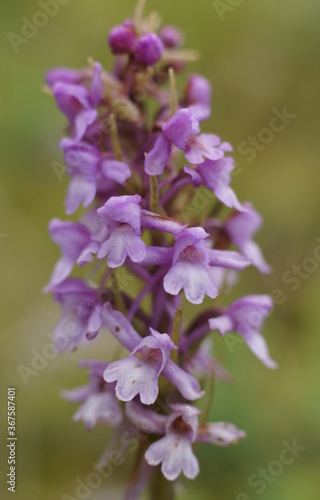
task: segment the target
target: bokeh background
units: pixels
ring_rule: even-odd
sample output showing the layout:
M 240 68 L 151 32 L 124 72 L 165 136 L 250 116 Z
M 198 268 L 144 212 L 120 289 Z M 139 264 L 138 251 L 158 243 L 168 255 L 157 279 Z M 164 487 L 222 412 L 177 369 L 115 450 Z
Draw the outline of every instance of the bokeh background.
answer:
M 245 271 L 232 296 L 248 293 L 271 293 L 278 289 L 278 303 L 264 330 L 272 355 L 280 363 L 277 372 L 268 371 L 241 343 L 229 348 L 222 338 L 216 338 L 216 352 L 236 378 L 231 385 L 216 384 L 210 418 L 214 420 L 228 420 L 247 430 L 248 438 L 236 446 L 226 449 L 200 445 L 197 450 L 202 474 L 193 482 L 181 482 L 181 499 L 222 500 L 250 498 L 308 500 L 320 498 L 320 405 L 319 388 L 320 322 L 319 291 L 320 262 L 311 259 L 320 247 L 319 149 L 320 5 L 318 0 L 220 1 L 148 0 L 148 9 L 161 11 L 164 22 L 178 25 L 185 31 L 188 48 L 198 47 L 203 59 L 190 65 L 188 72 L 203 72 L 214 84 L 213 114 L 205 129 L 212 129 L 233 144 L 241 172 L 234 176 L 233 185 L 241 200 L 251 200 L 264 217 L 265 225 L 257 238 L 275 271 L 269 276 L 261 276 L 254 270 Z M 109 441 L 110 433 L 102 427 L 88 433 L 82 425 L 70 422 L 75 406 L 60 399 L 58 390 L 85 383 L 86 375 L 76 368 L 80 354 L 68 354 L 49 360 L 34 357 L 48 352 L 49 335 L 60 313 L 51 298 L 41 294 L 59 251 L 49 240 L 46 223 L 54 216 L 63 217 L 63 202 L 67 185 L 66 176 L 60 183 L 51 164 L 62 159 L 57 147 L 64 123 L 52 100 L 40 91 L 44 72 L 52 66 L 61 65 L 76 67 L 84 65 L 88 54 L 110 68 L 111 58 L 105 39 L 111 27 L 131 15 L 135 2 L 131 0 L 71 0 L 15 54 L 8 38 L 10 31 L 21 36 L 24 15 L 28 20 L 41 9 L 35 0 L 1 2 L 1 177 L 0 195 L 1 339 L 1 419 L 5 417 L 7 386 L 17 386 L 18 428 L 18 470 L 16 499 L 57 500 L 65 493 L 75 497 L 76 477 L 84 480 Z M 295 441 L 306 449 L 277 476 L 272 476 L 262 495 L 248 483 L 248 478 L 279 458 L 284 441 Z M 253 161 L 238 146 L 268 127 L 276 109 L 285 109 L 296 117 L 264 147 L 260 141 Z M 119 500 L 131 458 L 124 463 L 90 498 Z M 4 439 L 1 444 L 1 498 L 7 498 L 5 479 L 7 454 Z M 90 357 L 109 351 L 103 342 L 85 354 Z M 287 281 L 294 275 L 293 265 L 307 269 L 295 283 Z M 21 374 L 22 366 L 32 370 L 23 381 Z M 5 419 L 2 426 L 6 438 Z

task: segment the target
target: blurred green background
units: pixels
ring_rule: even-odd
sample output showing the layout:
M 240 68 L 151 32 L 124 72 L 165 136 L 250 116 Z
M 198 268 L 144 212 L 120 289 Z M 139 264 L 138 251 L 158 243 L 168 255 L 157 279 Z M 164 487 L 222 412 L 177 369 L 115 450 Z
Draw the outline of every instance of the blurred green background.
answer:
M 281 298 L 264 329 L 271 353 L 280 364 L 277 372 L 268 371 L 243 344 L 235 344 L 232 354 L 222 337 L 215 340 L 216 352 L 236 378 L 231 385 L 217 384 L 210 419 L 230 421 L 247 430 L 247 439 L 228 449 L 200 445 L 197 450 L 202 474 L 193 482 L 181 482 L 181 499 L 225 500 L 264 499 L 316 500 L 320 496 L 320 442 L 319 351 L 320 347 L 319 262 L 311 259 L 320 244 L 319 208 L 319 160 L 320 0 L 220 1 L 148 0 L 148 9 L 161 11 L 165 23 L 175 24 L 185 31 L 188 48 L 199 47 L 203 58 L 189 67 L 190 72 L 201 72 L 212 81 L 214 88 L 213 115 L 205 129 L 212 129 L 233 144 L 241 172 L 234 176 L 233 185 L 241 200 L 249 199 L 264 216 L 265 226 L 257 238 L 275 271 L 269 276 L 261 276 L 256 270 L 246 270 L 232 296 L 248 293 L 270 293 L 277 289 Z M 105 41 L 111 27 L 131 15 L 135 2 L 131 0 L 71 0 L 31 39 L 15 53 L 8 39 L 9 32 L 21 35 L 23 15 L 30 20 L 40 8 L 37 1 L 1 3 L 1 160 L 0 212 L 1 320 L 1 399 L 4 439 L 1 443 L 1 498 L 10 498 L 4 483 L 7 466 L 5 409 L 7 386 L 17 386 L 18 425 L 18 466 L 16 499 L 60 499 L 64 493 L 75 496 L 76 478 L 85 479 L 109 441 L 110 433 L 101 427 L 88 434 L 82 425 L 70 422 L 76 407 L 60 399 L 58 390 L 86 383 L 86 373 L 76 368 L 77 360 L 85 354 L 69 354 L 47 361 L 43 357 L 25 384 L 18 370 L 21 365 L 30 368 L 35 353 L 47 352 L 50 332 L 59 315 L 58 307 L 40 291 L 46 283 L 59 252 L 47 234 L 47 222 L 54 216 L 63 217 L 63 202 L 68 180 L 58 181 L 51 163 L 62 160 L 57 145 L 65 123 L 51 99 L 40 91 L 44 72 L 54 65 L 83 66 L 89 54 L 110 69 L 111 58 Z M 295 441 L 306 449 L 277 476 L 272 476 L 262 495 L 248 483 L 249 477 L 279 458 L 284 441 Z M 266 145 L 259 142 L 253 162 L 239 145 L 269 126 L 275 109 L 285 109 L 296 117 Z M 119 500 L 131 458 L 124 463 L 90 498 Z M 308 268 L 298 280 L 296 290 L 282 276 L 292 277 L 292 265 Z M 111 348 L 101 340 L 84 357 L 100 356 Z

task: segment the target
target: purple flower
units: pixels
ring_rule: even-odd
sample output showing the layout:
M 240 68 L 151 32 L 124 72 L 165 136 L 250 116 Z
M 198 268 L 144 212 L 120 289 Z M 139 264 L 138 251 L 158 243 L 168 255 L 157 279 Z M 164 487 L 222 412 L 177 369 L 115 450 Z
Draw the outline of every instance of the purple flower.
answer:
M 182 289 L 185 291 L 186 297 L 189 301 L 195 304 L 201 304 L 206 294 L 211 298 L 215 298 L 218 293 L 217 287 L 211 277 L 209 265 L 210 261 L 205 240 L 209 235 L 201 227 L 196 228 L 185 229 L 177 234 L 174 248 L 173 263 L 171 268 L 164 278 L 164 288 L 166 292 L 176 296 Z
M 160 33 L 159 33 L 165 47 L 170 48 L 175 48 L 179 47 L 183 44 L 184 40 L 184 38 L 183 34 L 180 30 L 173 26 L 167 25 L 166 25 L 161 28 Z
M 188 108 L 192 113 L 195 119 L 199 122 L 203 121 L 209 118 L 211 114 L 211 98 L 212 90 L 210 82 L 205 78 L 198 74 L 193 74 L 190 78 L 185 92 L 185 96 L 184 101 Z
M 164 48 L 162 41 L 155 33 L 151 33 L 141 36 L 137 41 L 134 52 L 134 56 L 137 63 L 147 66 L 152 66 L 161 59 Z
M 245 432 L 230 423 L 220 422 L 208 423 L 199 425 L 198 420 L 199 410 L 186 404 L 172 404 L 169 410 L 169 415 L 164 415 L 149 409 L 145 409 L 142 405 L 133 401 L 126 406 L 126 414 L 129 419 L 138 429 L 147 434 L 164 435 L 160 440 L 156 441 L 150 446 L 145 454 L 146 461 L 152 466 L 156 466 L 162 463 L 161 469 L 165 477 L 171 481 L 175 480 L 181 472 L 190 479 L 194 479 L 199 471 L 199 465 L 192 448 L 194 442 L 202 442 L 222 446 L 230 446 L 246 436 Z
M 229 151 L 231 147 L 228 143 L 221 143 L 220 138 L 213 134 L 202 134 L 198 135 L 200 131 L 199 124 L 190 109 L 184 108 L 177 111 L 173 116 L 162 128 L 162 134 L 157 138 L 153 147 L 146 157 L 145 164 L 145 171 L 151 175 L 162 175 L 166 165 L 170 157 L 171 153 L 172 144 L 185 152 L 185 156 L 188 161 L 193 164 L 202 163 L 207 157 L 211 160 L 216 160 L 221 159 L 224 155 L 224 151 Z
M 103 94 L 103 84 L 101 78 L 102 67 L 99 63 L 95 63 L 91 86 L 89 90 L 84 84 L 70 83 L 63 81 L 57 81 L 53 84 L 52 89 L 54 95 L 59 109 L 65 115 L 69 121 L 73 132 L 73 138 L 64 138 L 59 145 L 63 149 L 77 144 L 84 136 L 89 125 L 92 125 L 97 116 L 97 110 L 94 108 L 100 104 Z M 66 75 L 62 75 L 64 79 Z
M 74 213 L 82 202 L 84 207 L 88 207 L 94 200 L 98 189 L 102 191 L 110 189 L 115 183 L 124 185 L 126 181 L 131 175 L 130 169 L 127 164 L 105 156 L 95 147 L 81 141 L 80 143 L 67 149 L 65 155 L 67 170 L 71 178 L 66 200 L 66 212 L 68 215 Z
M 108 233 L 107 238 L 102 244 L 97 255 L 99 259 L 108 256 L 107 261 L 109 267 L 114 268 L 121 266 L 128 256 L 134 262 L 138 262 L 142 261 L 146 253 L 146 247 L 141 238 L 141 209 L 140 204 L 141 198 L 138 194 L 133 196 L 124 196 L 112 197 L 106 202 L 104 206 L 97 211 L 100 221 L 107 226 Z
M 104 324 L 118 341 L 131 352 L 139 345 L 142 339 L 124 315 L 118 311 L 114 310 L 110 304 L 106 303 L 103 308 L 101 315 Z M 198 381 L 193 377 L 187 373 L 180 367 L 175 364 L 172 360 L 168 359 L 166 364 L 163 369 L 162 375 L 178 389 L 185 399 L 190 400 L 194 400 L 203 396 L 203 392 Z
M 244 206 L 246 210 L 245 212 L 237 213 L 228 218 L 224 224 L 224 228 L 231 240 L 240 250 L 262 273 L 267 273 L 271 272 L 271 267 L 266 263 L 260 248 L 252 239 L 253 235 L 261 228 L 263 221 L 261 216 L 253 207 L 250 203 L 245 203 Z
M 225 310 L 223 314 L 215 318 L 209 320 L 210 329 L 214 330 L 217 329 L 221 335 L 234 331 L 242 335 L 249 348 L 267 367 L 274 369 L 278 366 L 271 358 L 265 341 L 260 332 L 265 318 L 270 314 L 273 304 L 271 297 L 267 295 L 250 295 L 235 301 Z
M 208 159 L 206 160 L 195 168 L 184 167 L 184 171 L 191 176 L 192 183 L 196 186 L 204 185 L 205 186 L 213 191 L 218 199 L 228 207 L 233 207 L 242 212 L 247 209 L 239 202 L 235 193 L 229 185 L 231 181 L 231 172 L 234 168 L 233 158 L 229 157 L 226 157 L 219 160 L 213 161 Z
M 173 264 L 164 278 L 164 288 L 166 292 L 172 295 L 177 295 L 183 289 L 189 301 L 196 304 L 202 303 L 203 299 L 206 294 L 212 298 L 217 296 L 218 290 L 212 278 L 212 266 L 237 270 L 241 270 L 249 266 L 252 263 L 247 259 L 237 252 L 229 251 L 221 251 L 209 248 L 204 240 L 209 236 L 201 227 L 187 228 L 183 229 L 183 225 L 172 220 L 167 222 L 167 230 L 166 225 L 162 220 L 158 223 L 156 217 L 147 217 L 147 223 L 150 228 L 159 228 L 160 226 L 175 235 L 175 241 L 174 248 L 149 246 L 146 249 L 145 257 L 139 262 L 143 265 L 156 265 Z M 144 222 L 146 221 L 144 212 Z
M 152 175 L 162 175 L 169 159 L 171 154 L 171 144 L 169 140 L 161 133 L 157 138 L 152 149 L 148 153 L 145 160 L 145 170 L 147 174 Z
M 212 444 L 219 446 L 227 446 L 232 445 L 236 443 L 241 439 L 246 437 L 245 431 L 239 429 L 231 423 L 223 422 L 215 422 L 204 424 L 199 426 L 197 434 L 197 441 Z
M 162 128 L 163 133 L 167 139 L 171 141 L 174 145 L 185 152 L 185 156 L 188 161 L 193 164 L 197 164 L 203 162 L 205 158 L 213 160 L 217 160 L 223 157 L 225 151 L 230 150 L 231 146 L 227 143 L 221 143 L 220 138 L 213 134 L 199 134 L 200 130 L 198 121 L 194 117 L 190 109 L 180 109 L 175 114 Z
M 215 267 L 240 271 L 251 265 L 252 262 L 236 251 L 219 250 L 210 248 L 209 246 L 200 242 L 209 236 L 201 227 L 185 228 L 182 223 L 173 219 L 166 219 L 159 216 L 151 217 L 145 213 L 151 214 L 144 209 L 142 219 L 142 224 L 146 227 L 157 229 L 176 235 L 176 242 L 173 248 L 169 247 L 160 247 L 150 246 L 146 247 L 146 254 L 140 265 L 152 265 L 161 266 L 167 264 L 176 264 L 175 260 L 179 261 L 185 260 L 186 265 L 194 263 L 196 267 L 200 263 L 210 264 L 210 268 L 205 265 L 205 269 L 210 272 L 210 276 L 214 275 Z M 191 285 L 197 283 L 190 276 Z M 177 271 L 180 266 L 176 266 Z M 204 271 L 200 269 L 201 274 Z M 186 244 L 186 248 L 182 247 Z
M 150 465 L 155 466 L 162 464 L 161 469 L 163 474 L 168 480 L 173 481 L 183 472 L 186 477 L 193 480 L 199 473 L 199 466 L 198 461 L 192 450 L 192 445 L 196 439 L 198 427 L 198 415 L 200 412 L 196 408 L 183 404 L 172 405 L 173 412 L 167 420 L 166 427 L 166 435 L 162 438 L 151 445 L 145 454 L 145 459 Z
M 193 164 L 198 164 L 204 162 L 205 159 L 212 160 L 217 160 L 221 159 L 224 155 L 224 151 L 232 151 L 231 147 L 229 143 L 222 143 L 219 137 L 213 134 L 202 134 L 198 136 L 193 136 L 188 142 L 186 146 L 185 152 L 185 156 L 188 161 Z
M 89 384 L 64 392 L 66 398 L 80 404 L 72 420 L 82 421 L 90 431 L 99 422 L 116 428 L 111 444 L 98 465 L 107 464 L 110 454 L 119 446 L 122 452 L 130 446 L 132 436 L 146 441 L 150 446 L 137 449 L 135 472 L 124 496 L 133 500 L 140 496 L 152 475 L 162 471 L 167 480 L 174 481 L 182 473 L 191 480 L 197 476 L 200 468 L 192 447 L 196 441 L 226 447 L 245 437 L 245 432 L 226 422 L 199 423 L 200 410 L 190 405 L 205 394 L 201 383 L 206 387 L 209 376 L 229 382 L 230 376 L 212 353 L 211 329 L 217 329 L 221 335 L 234 331 L 240 333 L 255 355 L 271 368 L 276 368 L 260 331 L 265 317 L 270 313 L 272 302 L 269 296 L 246 296 L 222 308 L 221 299 L 211 307 L 201 307 L 198 314 L 185 314 L 185 297 L 191 304 L 202 304 L 206 295 L 214 300 L 219 293 L 227 293 L 237 278 L 240 271 L 253 264 L 264 273 L 270 270 L 253 238 L 263 220 L 249 203 L 241 204 L 231 187 L 231 173 L 234 167 L 231 144 L 222 141 L 218 135 L 200 132 L 200 123 L 210 117 L 212 89 L 209 81 L 200 75 L 192 73 L 180 96 L 174 74 L 184 69 L 186 62 L 195 58 L 196 51 L 179 49 L 183 42 L 183 34 L 172 25 L 159 29 L 158 15 L 144 16 L 144 0 L 139 0 L 133 17 L 110 30 L 108 41 L 115 63 L 110 74 L 98 63 L 89 61 L 89 66 L 78 70 L 58 66 L 47 73 L 46 80 L 59 108 L 68 120 L 66 135 L 59 145 L 65 152 L 66 170 L 70 180 L 65 203 L 67 216 L 84 207 L 77 222 L 53 219 L 48 226 L 52 239 L 60 248 L 61 254 L 45 291 L 51 291 L 63 312 L 52 334 L 57 351 L 72 351 L 96 338 L 103 326 L 127 354 L 114 358 L 110 352 L 107 336 L 104 361 L 82 361 L 79 366 L 89 368 Z M 208 189 L 213 204 L 207 215 L 201 192 Z M 70 277 L 75 267 L 87 265 L 85 279 Z M 178 219 L 190 215 L 189 224 Z M 228 249 L 234 244 L 237 251 Z
M 134 29 L 133 25 L 126 23 L 126 25 L 119 26 L 115 26 L 110 32 L 108 38 L 108 42 L 113 54 L 131 53 L 134 49 L 136 41 L 137 36 Z
M 82 217 L 83 224 L 87 227 L 90 232 L 91 236 L 91 240 L 89 244 L 84 248 L 77 260 L 78 266 L 83 266 L 91 262 L 93 262 L 94 258 L 102 243 L 106 239 L 107 230 L 105 226 L 101 224 L 98 218 L 96 208 L 91 208 L 93 209 L 85 213 Z
M 142 403 L 148 405 L 152 404 L 156 401 L 159 392 L 158 381 L 159 376 L 163 370 L 170 356 L 171 350 L 177 348 L 167 334 L 161 334 L 151 328 L 150 327 L 151 335 L 143 339 L 133 350 L 128 358 L 112 363 L 107 367 L 104 373 L 104 379 L 108 382 L 116 382 L 116 396 L 123 401 L 130 401 L 139 394 Z
M 148 153 L 145 160 L 145 171 L 150 175 L 159 175 L 163 174 L 166 165 L 171 155 L 172 144 L 184 151 L 190 138 L 199 133 L 199 124 L 189 109 L 179 109 L 174 115 L 162 128 L 162 133 L 158 136 L 152 149 Z
M 208 79 L 198 74 L 194 74 L 190 76 L 185 94 L 186 102 L 187 100 L 188 105 L 197 104 L 202 104 L 210 107 L 211 103 L 212 89 L 211 85 Z
M 162 128 L 163 135 L 173 144 L 178 148 L 184 151 L 187 148 L 188 142 L 190 139 L 200 132 L 199 123 L 193 116 L 189 109 L 180 109 L 170 118 Z
M 89 78 L 91 72 L 89 68 L 77 69 L 73 69 L 65 67 L 56 67 L 47 72 L 45 76 L 45 80 L 48 85 L 52 87 L 55 83 L 59 82 L 68 83 L 73 83 L 71 84 L 79 83 L 86 78 Z
M 57 263 L 49 282 L 44 291 L 50 291 L 52 287 L 60 283 L 70 275 L 75 263 L 82 253 L 88 246 L 91 242 L 91 235 L 87 227 L 83 224 L 79 223 L 62 221 L 58 219 L 53 219 L 49 225 L 49 231 L 52 239 L 61 249 L 62 256 Z
M 97 290 L 91 289 L 82 279 L 70 278 L 51 288 L 55 300 L 61 304 L 63 314 L 52 335 L 57 349 L 61 352 L 68 350 L 73 351 L 78 347 L 80 343 L 88 339 L 94 338 L 98 333 L 102 325 L 101 313 L 102 305 L 98 299 Z
M 101 423 L 113 427 L 117 427 L 121 424 L 123 417 L 122 413 L 119 407 L 118 401 L 114 394 L 114 389 L 103 380 L 103 373 L 108 363 L 86 360 L 79 363 L 81 367 L 90 368 L 90 380 L 88 385 L 75 388 L 71 390 L 65 390 L 62 394 L 64 398 L 72 402 L 83 403 L 73 417 L 74 422 L 82 420 L 88 430 L 92 430 L 97 423 Z

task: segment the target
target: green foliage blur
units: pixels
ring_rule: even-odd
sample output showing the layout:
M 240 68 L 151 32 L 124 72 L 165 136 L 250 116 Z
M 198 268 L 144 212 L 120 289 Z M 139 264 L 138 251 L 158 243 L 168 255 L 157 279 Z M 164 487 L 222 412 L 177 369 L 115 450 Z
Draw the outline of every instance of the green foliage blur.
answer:
M 244 294 L 276 292 L 277 304 L 263 331 L 272 355 L 279 362 L 279 369 L 273 372 L 266 369 L 242 343 L 228 344 L 215 334 L 215 352 L 235 376 L 232 385 L 216 384 L 210 419 L 230 421 L 247 431 L 247 439 L 228 449 L 199 444 L 197 451 L 202 472 L 194 482 L 181 481 L 181 500 L 256 500 L 317 500 L 320 489 L 320 436 L 319 359 L 320 337 L 319 277 L 320 273 L 319 121 L 320 109 L 319 89 L 320 11 L 319 0 L 220 1 L 148 0 L 147 9 L 161 12 L 164 22 L 179 26 L 186 34 L 186 47 L 200 49 L 202 60 L 189 66 L 188 72 L 201 72 L 212 81 L 214 89 L 212 117 L 204 129 L 214 131 L 233 144 L 239 168 L 232 181 L 240 200 L 250 200 L 263 215 L 265 224 L 257 239 L 274 270 L 270 276 L 262 276 L 254 269 L 246 270 L 227 301 Z M 59 390 L 86 383 L 86 372 L 77 368 L 78 358 L 109 356 L 115 346 L 104 337 L 86 352 L 63 355 L 50 360 L 49 336 L 60 312 L 50 297 L 41 293 L 59 253 L 48 237 L 47 224 L 52 217 L 64 217 L 63 202 L 68 182 L 66 176 L 59 180 L 51 164 L 63 158 L 57 147 L 65 122 L 51 98 L 41 92 L 44 72 L 49 68 L 60 65 L 75 67 L 85 66 L 87 56 L 92 56 L 110 70 L 112 60 L 105 39 L 112 26 L 131 16 L 135 5 L 134 0 L 71 0 L 60 6 L 59 12 L 15 53 L 7 35 L 11 32 L 21 36 L 22 16 L 30 20 L 41 9 L 36 0 L 1 2 L 1 164 L 2 178 L 0 187 L 1 347 L 1 419 L 6 417 L 6 386 L 16 386 L 18 445 L 17 500 L 60 499 L 65 492 L 75 497 L 76 477 L 84 481 L 111 438 L 111 432 L 101 427 L 88 434 L 82 424 L 70 422 L 76 407 L 60 398 Z M 128 455 L 124 463 L 89 498 L 119 500 L 132 459 Z M 271 463 L 278 459 L 285 442 L 295 441 L 306 449 L 281 471 Z M 10 498 L 5 483 L 7 470 L 6 423 L 4 419 L 1 446 L 1 498 Z M 270 139 L 269 128 L 275 109 L 281 112 L 285 109 L 295 117 Z M 44 354 L 33 373 L 23 379 L 20 366 L 30 367 L 36 353 Z M 258 486 L 253 486 L 260 470 L 269 468 L 274 471 Z M 258 143 L 248 152 L 250 137 L 258 137 Z

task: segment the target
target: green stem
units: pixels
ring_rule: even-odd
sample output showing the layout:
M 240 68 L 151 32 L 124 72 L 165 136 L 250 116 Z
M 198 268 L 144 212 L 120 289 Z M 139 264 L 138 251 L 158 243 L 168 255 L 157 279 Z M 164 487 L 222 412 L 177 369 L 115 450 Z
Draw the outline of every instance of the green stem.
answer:
M 168 71 L 169 75 L 170 89 L 170 112 L 171 116 L 174 115 L 178 108 L 178 98 L 176 85 L 175 74 L 174 70 L 171 66 Z
M 117 126 L 115 116 L 116 115 L 112 114 L 110 116 L 110 121 L 111 139 L 115 157 L 118 161 L 122 161 L 123 160 L 123 156 L 117 130 Z
M 134 21 L 135 27 L 138 33 L 140 33 L 142 21 L 143 19 L 144 8 L 145 6 L 146 0 L 138 0 L 134 15 Z
M 124 302 L 123 296 L 122 296 L 118 280 L 116 275 L 114 271 L 111 274 L 112 291 L 113 291 L 114 296 L 115 304 L 118 310 L 122 312 L 126 316 L 127 312 L 126 306 Z
M 174 500 L 174 492 L 173 483 L 165 479 L 159 467 L 155 472 L 152 479 L 151 483 L 150 494 L 150 500 Z
M 210 375 L 209 387 L 207 393 L 207 399 L 205 407 L 203 411 L 201 419 L 201 423 L 205 424 L 207 421 L 212 405 L 214 393 L 215 377 L 214 373 L 213 371 Z
M 150 211 L 156 213 L 159 211 L 159 194 L 157 178 L 156 176 L 151 176 L 150 174 L 149 178 L 150 188 Z
M 182 318 L 182 308 L 178 307 L 175 314 L 172 331 L 171 338 L 175 345 L 179 348 L 180 341 L 180 337 Z M 171 358 L 173 362 L 178 363 L 179 359 L 179 349 L 176 349 L 171 351 Z
M 129 490 L 135 485 L 138 480 L 139 476 L 139 470 L 141 463 L 142 460 L 144 459 L 143 456 L 146 449 L 146 443 L 142 442 L 140 442 L 136 455 L 132 470 L 129 479 L 127 486 L 127 491 L 131 491 Z

